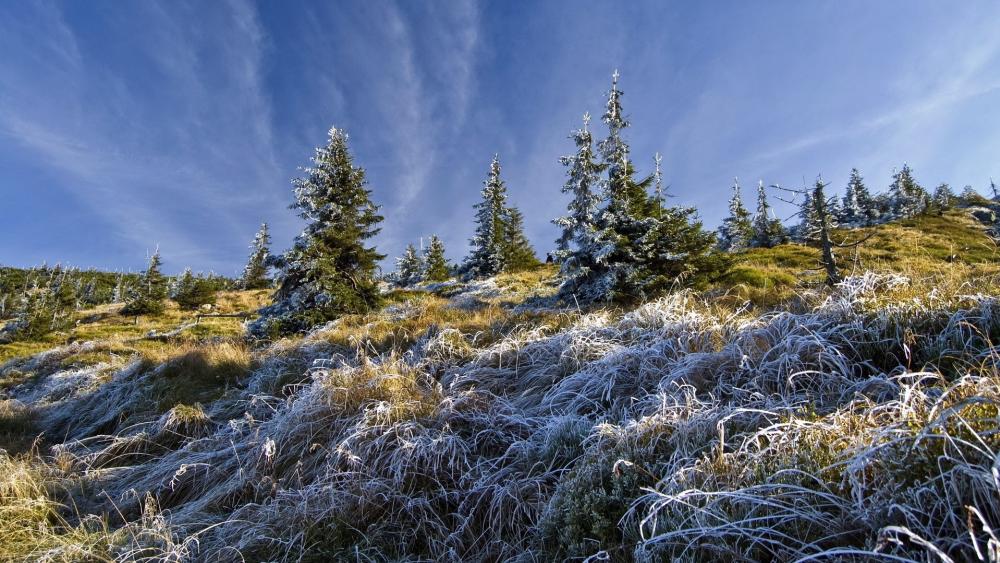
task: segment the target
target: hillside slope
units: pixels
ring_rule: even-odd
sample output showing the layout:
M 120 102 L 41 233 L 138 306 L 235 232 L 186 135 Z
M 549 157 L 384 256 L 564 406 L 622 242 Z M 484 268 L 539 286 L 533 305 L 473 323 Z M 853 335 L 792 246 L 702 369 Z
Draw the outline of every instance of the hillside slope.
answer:
M 1000 371 L 1000 272 L 995 245 L 977 223 L 959 213 L 880 226 L 856 257 L 841 257 L 854 275 L 832 292 L 821 287 L 813 248 L 791 245 L 745 253 L 727 278 L 701 293 L 681 292 L 629 309 L 563 307 L 554 300 L 557 274 L 551 267 L 469 284 L 451 283 L 392 293 L 383 311 L 340 319 L 303 337 L 251 347 L 228 325 L 183 328 L 181 318 L 161 318 L 154 339 L 113 315 L 62 339 L 76 341 L 42 352 L 2 349 L 11 359 L 0 368 L 0 475 L 0 560 L 326 561 L 441 560 L 449 561 L 650 560 L 985 560 L 1000 544 L 993 531 L 1000 526 Z M 236 309 L 261 301 L 262 295 L 233 295 Z

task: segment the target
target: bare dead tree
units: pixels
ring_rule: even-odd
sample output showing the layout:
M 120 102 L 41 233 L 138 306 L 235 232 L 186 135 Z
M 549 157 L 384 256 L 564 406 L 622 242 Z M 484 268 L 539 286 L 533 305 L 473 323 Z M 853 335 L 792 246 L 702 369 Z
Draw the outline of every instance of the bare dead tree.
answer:
M 836 262 L 835 249 L 846 248 L 855 248 L 873 236 L 874 232 L 855 242 L 833 241 L 832 232 L 837 225 L 836 218 L 831 210 L 835 197 L 826 197 L 825 188 L 829 185 L 818 176 L 813 188 L 789 189 L 775 185 L 771 187 L 794 194 L 792 200 L 778 199 L 794 205 L 799 205 L 800 210 L 791 217 L 798 216 L 802 218 L 804 230 L 801 234 L 804 239 L 816 243 L 821 250 L 820 264 L 826 274 L 825 284 L 832 287 L 844 279 Z M 805 200 L 800 204 L 794 200 L 799 196 Z

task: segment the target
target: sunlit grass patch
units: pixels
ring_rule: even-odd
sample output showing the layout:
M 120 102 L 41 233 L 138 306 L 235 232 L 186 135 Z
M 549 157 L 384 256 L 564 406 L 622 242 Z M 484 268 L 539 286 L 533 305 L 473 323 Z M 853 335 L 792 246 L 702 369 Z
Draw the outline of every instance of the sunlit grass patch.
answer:
M 250 349 L 241 342 L 224 341 L 216 343 L 183 346 L 179 349 L 168 349 L 163 352 L 166 356 L 150 354 L 144 357 L 149 367 L 156 366 L 151 380 L 150 397 L 155 403 L 158 412 L 164 412 L 178 404 L 206 403 L 220 398 L 226 390 L 248 374 L 254 362 Z

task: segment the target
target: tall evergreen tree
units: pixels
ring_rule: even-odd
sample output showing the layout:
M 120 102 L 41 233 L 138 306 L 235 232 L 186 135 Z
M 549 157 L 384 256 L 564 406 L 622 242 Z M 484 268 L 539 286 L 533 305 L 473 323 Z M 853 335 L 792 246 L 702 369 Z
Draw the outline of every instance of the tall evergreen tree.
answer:
M 510 206 L 505 209 L 503 220 L 504 234 L 502 250 L 504 271 L 521 271 L 538 265 L 539 261 L 531 245 L 524 232 L 523 215 L 516 207 Z
M 572 194 L 572 198 L 567 207 L 568 215 L 552 221 L 563 229 L 561 235 L 557 242 L 556 259 L 567 268 L 579 268 L 591 262 L 590 255 L 594 252 L 596 220 L 601 200 L 599 191 L 600 173 L 603 166 L 595 160 L 592 136 L 589 130 L 590 114 L 584 114 L 582 128 L 574 132 L 571 136 L 577 148 L 575 155 L 561 157 L 560 162 L 567 167 L 567 180 L 562 188 L 562 192 Z
M 424 255 L 424 277 L 427 281 L 438 282 L 447 280 L 450 276 L 450 271 L 445 254 L 445 248 L 443 243 L 440 238 L 435 235 L 431 235 L 429 243 Z
M 404 287 L 413 285 L 423 280 L 424 268 L 423 259 L 417 251 L 413 244 L 408 244 L 402 256 L 397 259 L 397 279 L 399 284 Z
M 267 224 L 263 223 L 254 238 L 250 246 L 251 252 L 240 279 L 240 287 L 244 289 L 262 289 L 270 287 L 272 282 L 268 277 L 268 262 L 270 258 L 270 237 Z
M 654 203 L 662 208 L 665 203 L 665 198 L 666 194 L 662 185 L 662 171 L 661 166 L 662 160 L 662 156 L 658 152 L 654 154 L 653 193 Z
M 167 296 L 168 288 L 168 281 L 161 271 L 162 261 L 158 248 L 151 257 L 147 269 L 141 277 L 136 286 L 130 288 L 126 303 L 121 312 L 124 315 L 136 316 L 143 315 L 153 315 L 161 313 L 164 309 L 164 300 Z
M 507 214 L 506 195 L 506 186 L 500 175 L 501 171 L 499 156 L 495 155 L 491 163 L 490 170 L 481 193 L 482 200 L 474 206 L 476 210 L 476 230 L 470 242 L 471 251 L 465 262 L 464 268 L 470 277 L 477 278 L 490 277 L 503 271 L 505 264 L 504 260 L 505 248 L 504 242 L 506 230 L 505 218 Z
M 248 328 L 252 335 L 265 336 L 307 330 L 313 326 L 336 318 L 344 314 L 365 312 L 380 304 L 380 295 L 375 278 L 378 261 L 385 257 L 366 243 L 380 231 L 379 207 L 371 200 L 364 169 L 354 165 L 348 146 L 348 135 L 342 130 L 333 127 L 329 132 L 327 145 L 317 149 L 312 159 L 312 166 L 305 169 L 306 176 L 293 180 L 295 201 L 292 206 L 308 223 L 291 248 L 272 262 L 279 270 L 278 285 L 273 304 L 261 310 L 261 317 Z
M 573 286 L 586 285 L 584 300 L 611 299 L 623 294 L 622 288 L 635 278 L 636 266 L 640 258 L 637 254 L 639 240 L 651 230 L 642 220 L 653 216 L 653 199 L 647 194 L 652 177 L 641 180 L 635 178 L 635 169 L 629 157 L 629 147 L 623 136 L 623 131 L 630 126 L 623 113 L 621 102 L 622 92 L 618 87 L 619 73 L 615 71 L 602 120 L 608 128 L 608 136 L 597 144 L 605 174 L 602 183 L 602 196 L 604 204 L 595 220 L 595 250 L 591 267 L 579 272 L 575 278 L 568 278 L 563 291 L 581 292 Z
M 734 178 L 733 193 L 729 203 L 729 216 L 724 219 L 719 229 L 719 248 L 724 251 L 737 252 L 745 249 L 749 246 L 754 234 L 754 229 L 751 214 L 743 204 L 738 179 Z
M 904 164 L 902 168 L 893 174 L 893 181 L 889 189 L 889 198 L 893 214 L 897 217 L 911 217 L 925 211 L 928 207 L 929 197 L 926 191 L 916 181 L 909 166 Z
M 780 220 L 775 217 L 767 200 L 766 191 L 762 180 L 758 186 L 758 194 L 757 209 L 753 219 L 753 235 L 750 246 L 765 248 L 771 248 L 787 241 L 788 235 Z
M 629 157 L 629 148 L 621 133 L 630 125 L 624 116 L 621 104 L 622 91 L 618 87 L 618 74 L 616 70 L 602 120 L 608 127 L 608 136 L 598 144 L 604 176 L 601 193 L 603 205 L 595 217 L 592 243 L 578 250 L 564 268 L 564 281 L 560 291 L 564 299 L 572 298 L 579 301 L 628 300 L 647 297 L 676 284 L 696 284 L 724 266 L 719 255 L 714 252 L 715 236 L 704 232 L 692 208 L 665 207 L 662 202 L 662 190 L 652 196 L 648 193 L 658 174 L 640 180 L 635 177 L 635 169 Z

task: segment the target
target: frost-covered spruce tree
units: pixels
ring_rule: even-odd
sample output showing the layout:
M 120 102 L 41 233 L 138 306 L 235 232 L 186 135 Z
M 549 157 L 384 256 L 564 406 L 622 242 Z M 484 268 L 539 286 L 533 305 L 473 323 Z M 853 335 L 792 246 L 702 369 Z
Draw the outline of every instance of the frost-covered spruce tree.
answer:
M 985 206 L 990 204 L 989 200 L 983 196 L 971 185 L 966 185 L 958 197 L 958 199 L 961 205 L 966 207 L 977 206 Z
M 829 233 L 839 225 L 835 214 L 830 208 L 831 198 L 826 198 L 824 190 L 827 184 L 818 178 L 812 189 L 803 189 L 804 201 L 801 205 L 799 215 L 802 221 L 797 231 L 797 235 L 803 242 L 812 243 L 820 243 L 823 231 Z M 817 200 L 817 195 L 824 198 L 822 201 Z
M 408 244 L 402 256 L 397 259 L 397 281 L 400 286 L 411 286 L 423 280 L 424 270 L 424 264 L 422 258 L 413 244 Z
M 186 267 L 181 274 L 169 282 L 168 287 L 168 297 L 175 300 L 180 293 L 187 291 L 190 286 L 193 285 L 194 276 L 191 267 Z
M 375 278 L 378 261 L 385 257 L 366 243 L 380 231 L 379 224 L 382 220 L 378 207 L 371 199 L 364 169 L 354 165 L 348 146 L 348 135 L 342 130 L 333 127 L 329 132 L 327 145 L 317 149 L 312 159 L 312 166 L 305 169 L 305 176 L 293 180 L 295 201 L 292 206 L 307 223 L 302 233 L 297 236 L 291 249 L 272 261 L 278 270 L 277 287 L 272 304 L 262 309 L 259 318 L 248 326 L 248 333 L 256 338 L 304 331 L 345 314 L 368 311 L 380 303 L 380 295 Z
M 59 289 L 59 280 L 54 276 L 50 275 L 45 281 L 36 278 L 29 287 L 26 287 L 20 298 L 13 320 L 7 323 L 0 331 L 0 343 L 15 340 L 26 340 L 39 338 L 55 330 L 66 328 L 70 325 L 70 314 L 73 309 L 64 305 L 58 297 Z
M 124 301 L 127 290 L 124 273 L 119 272 L 117 278 L 115 287 L 112 294 L 112 303 L 120 303 Z
M 928 194 L 916 181 L 909 166 L 905 163 L 902 168 L 893 174 L 893 181 L 889 189 L 889 199 L 893 216 L 900 218 L 912 217 L 927 210 L 929 199 Z
M 936 187 L 932 197 L 932 204 L 934 209 L 938 215 L 942 215 L 946 211 L 952 209 L 957 201 L 957 197 L 951 188 L 948 183 L 941 183 Z
M 819 227 L 820 219 L 817 213 L 817 208 L 813 200 L 813 191 L 803 188 L 802 192 L 804 195 L 798 214 L 800 219 L 800 223 L 792 228 L 793 239 L 797 241 L 807 243 L 815 240 L 814 236 Z
M 250 246 L 251 252 L 239 282 L 239 286 L 244 289 L 262 289 L 271 287 L 272 283 L 268 276 L 270 253 L 270 237 L 267 224 L 263 223 L 254 238 Z
M 787 241 L 788 235 L 780 220 L 773 216 L 767 197 L 763 181 L 759 181 L 758 189 L 757 208 L 753 218 L 753 235 L 750 246 L 764 248 L 771 248 Z
M 499 156 L 495 155 L 491 163 L 489 172 L 481 193 L 481 201 L 474 205 L 476 211 L 475 222 L 476 226 L 474 236 L 470 241 L 471 249 L 462 268 L 470 278 L 490 277 L 503 271 L 505 267 L 504 256 L 505 252 L 506 218 L 508 213 L 506 187 L 501 175 Z
M 575 155 L 560 157 L 560 163 L 567 167 L 567 180 L 562 188 L 562 192 L 571 194 L 572 198 L 567 207 L 567 215 L 553 220 L 555 224 L 562 228 L 561 235 L 557 241 L 556 260 L 562 264 L 564 274 L 573 270 L 589 268 L 595 251 L 596 220 L 601 201 L 599 190 L 600 174 L 603 167 L 595 158 L 592 136 L 589 130 L 590 114 L 584 114 L 582 128 L 574 132 L 571 136 L 577 148 Z
M 443 243 L 440 238 L 435 235 L 431 235 L 429 244 L 424 254 L 424 279 L 427 281 L 438 282 L 447 280 L 450 276 L 450 269 L 445 254 L 445 248 Z
M 602 207 L 595 218 L 594 240 L 588 266 L 568 273 L 560 290 L 564 297 L 571 295 L 581 301 L 609 300 L 619 297 L 628 280 L 636 280 L 636 269 L 639 259 L 636 253 L 638 241 L 650 230 L 642 221 L 652 216 L 653 204 L 647 192 L 652 179 L 639 180 L 635 178 L 635 169 L 629 157 L 629 148 L 622 132 L 630 125 L 624 115 L 621 103 L 622 92 L 618 87 L 619 73 L 615 71 L 602 120 L 608 128 L 608 136 L 597 144 L 605 177 L 601 181 Z
M 852 168 L 839 213 L 838 218 L 841 223 L 851 226 L 861 226 L 873 224 L 878 218 L 879 213 L 876 204 L 864 183 L 861 175 L 857 168 Z
M 721 251 L 736 252 L 744 250 L 749 246 L 754 234 L 752 216 L 743 203 L 737 178 L 734 178 L 733 193 L 729 203 L 729 215 L 724 219 L 718 231 L 718 244 Z
M 648 189 L 655 181 L 655 174 L 640 180 L 635 177 L 635 169 L 629 157 L 629 148 L 621 133 L 630 125 L 623 115 L 616 71 L 602 120 L 608 126 L 608 136 L 598 144 L 604 175 L 601 192 L 603 205 L 596 216 L 592 250 L 582 255 L 590 261 L 581 267 L 567 269 L 560 292 L 563 299 L 573 299 L 583 302 L 605 300 L 631 300 L 647 298 L 676 285 L 696 285 L 724 268 L 721 255 L 715 252 L 715 235 L 704 231 L 693 208 L 664 207 L 662 193 L 651 196 Z
M 147 269 L 140 278 L 137 284 L 129 289 L 125 305 L 120 314 L 131 316 L 160 314 L 164 309 L 164 300 L 167 296 L 168 288 L 168 281 L 161 271 L 162 261 L 158 248 L 151 257 Z

